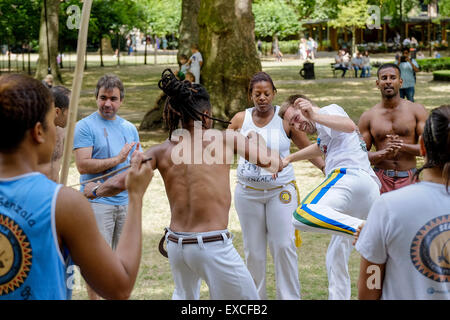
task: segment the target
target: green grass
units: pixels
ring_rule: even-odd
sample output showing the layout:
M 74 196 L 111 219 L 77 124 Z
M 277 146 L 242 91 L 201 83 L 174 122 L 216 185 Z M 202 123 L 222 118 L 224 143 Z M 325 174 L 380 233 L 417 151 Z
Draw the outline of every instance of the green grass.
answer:
M 272 60 L 263 61 L 263 69 L 272 76 L 278 91 L 275 101 L 279 105 L 287 96 L 300 92 L 305 94 L 322 106 L 333 103 L 341 105 L 356 123 L 361 114 L 380 100 L 380 94 L 375 85 L 375 77 L 363 79 L 347 78 L 333 78 L 329 63 L 333 60 L 329 58 L 317 59 L 315 64 L 316 80 L 302 80 L 298 73 L 301 63 L 297 60 L 288 60 L 278 63 Z M 144 237 L 142 260 L 139 274 L 131 299 L 170 299 L 174 288 L 168 260 L 159 255 L 157 245 L 163 233 L 163 228 L 170 223 L 170 210 L 161 175 L 157 171 L 144 197 L 143 228 Z M 93 92 L 98 78 L 105 73 L 115 73 L 123 80 L 126 92 L 124 104 L 118 114 L 138 125 L 144 115 L 154 104 L 160 93 L 157 87 L 157 81 L 163 69 L 167 67 L 177 68 L 176 64 L 96 68 L 90 67 L 85 73 L 82 90 L 78 119 L 96 110 Z M 303 244 L 299 251 L 299 273 L 303 299 L 327 299 L 327 278 L 325 264 L 325 255 L 330 236 L 322 234 L 302 233 Z M 428 110 L 448 102 L 450 95 L 450 83 L 432 81 L 432 74 L 420 72 L 417 76 L 416 101 L 423 104 Z M 323 180 L 323 174 L 309 163 L 301 161 L 293 164 L 302 198 Z M 243 257 L 242 235 L 238 218 L 232 202 L 230 213 L 229 228 L 235 235 L 234 245 Z M 167 133 L 161 130 L 147 132 L 139 132 L 144 149 L 166 139 Z M 353 251 L 348 265 L 352 280 L 352 300 L 357 296 L 356 282 L 359 270 L 359 254 Z M 268 253 L 267 278 L 267 290 L 269 299 L 275 299 L 275 285 L 273 263 Z M 73 299 L 88 299 L 82 280 L 74 291 Z M 79 175 L 72 162 L 69 174 L 68 185 L 78 183 Z M 66 85 L 70 88 L 72 74 L 66 71 L 62 74 Z M 232 191 L 235 189 L 236 171 L 234 167 L 230 173 Z M 209 299 L 207 286 L 202 284 L 201 299 Z M 380 55 L 371 59 L 380 61 L 392 59 L 392 57 Z

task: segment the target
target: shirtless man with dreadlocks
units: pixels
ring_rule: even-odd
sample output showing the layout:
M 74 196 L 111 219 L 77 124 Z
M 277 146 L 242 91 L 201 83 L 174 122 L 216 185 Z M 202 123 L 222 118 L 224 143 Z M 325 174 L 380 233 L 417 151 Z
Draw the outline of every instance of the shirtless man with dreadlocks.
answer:
M 249 138 L 233 130 L 222 131 L 211 129 L 213 120 L 212 115 L 208 92 L 200 85 L 177 80 L 170 70 L 165 70 L 158 85 L 169 98 L 165 108 L 165 119 L 170 131 L 168 140 L 147 150 L 144 155 L 152 158 L 151 163 L 152 167 L 159 170 L 163 178 L 171 210 L 171 221 L 165 237 L 169 259 L 175 284 L 173 299 L 199 299 L 201 282 L 203 278 L 209 287 L 211 299 L 259 299 L 254 282 L 242 259 L 232 244 L 232 234 L 227 230 L 231 200 L 229 174 L 235 153 L 272 172 L 277 172 L 281 165 L 278 153 L 267 150 L 264 143 L 257 143 L 256 134 Z M 110 196 L 125 189 L 124 181 L 127 171 L 108 180 L 95 190 L 97 196 Z M 91 190 L 94 184 L 86 185 L 85 192 L 86 197 L 93 197 Z M 180 120 L 183 129 L 177 130 Z

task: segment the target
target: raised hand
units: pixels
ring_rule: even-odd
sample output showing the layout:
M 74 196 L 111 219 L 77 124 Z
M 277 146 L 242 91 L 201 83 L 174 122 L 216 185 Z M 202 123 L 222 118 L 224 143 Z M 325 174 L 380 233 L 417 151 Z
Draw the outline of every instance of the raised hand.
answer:
M 313 106 L 311 102 L 307 100 L 302 98 L 299 98 L 295 100 L 294 105 L 300 109 L 303 115 L 304 116 L 309 120 L 313 120 L 313 119 L 315 115 L 315 111 L 313 110 Z
M 131 150 L 136 144 L 136 142 L 131 142 L 133 143 L 125 143 L 125 144 L 122 149 L 117 156 L 117 158 L 119 158 L 120 163 L 124 162 L 127 160 L 128 156 L 129 155 Z

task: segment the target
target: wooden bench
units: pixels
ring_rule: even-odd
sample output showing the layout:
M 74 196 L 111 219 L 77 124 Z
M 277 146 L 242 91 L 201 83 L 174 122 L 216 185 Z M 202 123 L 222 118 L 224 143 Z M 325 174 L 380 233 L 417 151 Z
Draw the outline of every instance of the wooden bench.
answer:
M 335 63 L 330 63 L 331 68 L 333 73 L 333 77 L 336 78 L 336 74 Z
M 337 77 L 336 75 L 336 71 L 340 71 L 342 72 L 343 71 L 339 69 L 337 70 L 336 70 L 335 65 L 337 63 L 330 63 L 330 66 L 333 73 L 333 77 L 335 78 Z M 346 72 L 346 75 L 343 77 L 348 77 L 352 78 L 353 76 L 354 71 L 353 68 L 348 68 Z

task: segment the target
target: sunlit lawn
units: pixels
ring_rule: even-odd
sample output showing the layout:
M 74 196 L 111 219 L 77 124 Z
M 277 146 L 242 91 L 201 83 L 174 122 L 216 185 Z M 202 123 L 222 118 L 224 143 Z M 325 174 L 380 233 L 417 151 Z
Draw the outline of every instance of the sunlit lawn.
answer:
M 278 93 L 274 102 L 280 104 L 289 95 L 300 92 L 305 94 L 322 106 L 333 103 L 341 105 L 356 123 L 362 113 L 380 100 L 379 92 L 375 86 L 375 70 L 372 70 L 372 77 L 367 79 L 342 78 L 333 78 L 329 63 L 333 60 L 329 58 L 317 59 L 315 64 L 316 80 L 312 81 L 302 80 L 298 74 L 301 62 L 297 60 L 288 60 L 281 63 L 270 61 L 263 61 L 263 69 L 273 77 Z M 170 223 L 170 211 L 161 177 L 157 171 L 144 198 L 144 220 L 143 224 L 144 246 L 140 272 L 131 299 L 170 299 L 174 287 L 168 261 L 159 254 L 157 246 L 163 232 L 163 228 Z M 144 115 L 153 105 L 160 92 L 157 86 L 157 81 L 163 69 L 167 67 L 178 69 L 175 64 L 148 65 L 97 68 L 89 67 L 85 74 L 79 111 L 79 118 L 96 110 L 93 94 L 97 79 L 104 73 L 115 73 L 123 80 L 125 87 L 125 101 L 119 113 L 138 126 Z M 302 233 L 303 244 L 299 251 L 299 272 L 302 290 L 302 298 L 307 299 L 327 299 L 327 279 L 325 265 L 325 255 L 330 236 L 321 234 Z M 425 105 L 427 110 L 449 102 L 450 82 L 433 82 L 431 73 L 419 73 L 417 77 L 416 101 Z M 294 164 L 296 178 L 303 197 L 323 179 L 323 175 L 308 162 L 298 162 Z M 243 257 L 242 236 L 236 212 L 232 203 L 229 227 L 235 236 L 234 245 Z M 153 132 L 140 132 L 144 149 L 161 142 L 168 136 L 166 132 L 160 130 Z M 356 299 L 356 282 L 359 269 L 359 254 L 353 250 L 349 268 L 352 279 L 352 298 Z M 275 285 L 273 265 L 270 257 L 267 268 L 268 276 L 268 299 L 275 299 Z M 82 280 L 74 292 L 74 299 L 88 299 Z M 77 183 L 79 176 L 72 162 L 68 185 Z M 66 71 L 63 76 L 66 85 L 70 87 L 72 74 Z M 232 183 L 231 187 L 234 191 L 237 170 L 232 169 L 230 173 Z M 202 300 L 209 297 L 207 287 L 203 283 L 201 295 Z M 380 55 L 372 59 L 389 62 L 393 57 Z

